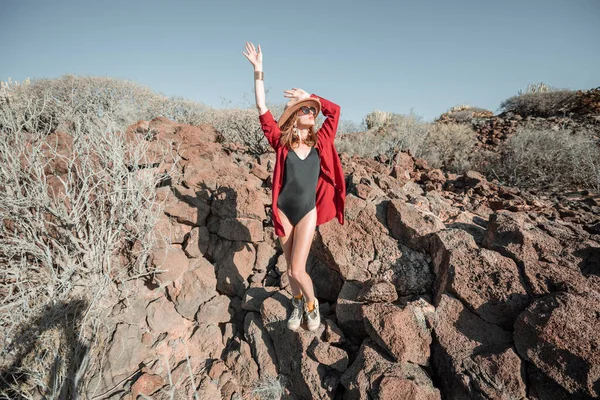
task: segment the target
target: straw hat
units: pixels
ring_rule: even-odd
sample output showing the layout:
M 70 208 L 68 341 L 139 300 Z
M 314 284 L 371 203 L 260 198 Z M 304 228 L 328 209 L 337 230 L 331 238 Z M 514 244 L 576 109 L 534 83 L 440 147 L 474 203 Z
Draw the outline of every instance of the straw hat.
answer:
M 291 117 L 303 106 L 314 107 L 316 110 L 315 120 L 319 114 L 321 109 L 321 104 L 318 98 L 310 97 L 305 99 L 299 100 L 296 98 L 291 99 L 286 105 L 282 114 L 278 122 L 278 126 L 281 128 L 285 123 Z

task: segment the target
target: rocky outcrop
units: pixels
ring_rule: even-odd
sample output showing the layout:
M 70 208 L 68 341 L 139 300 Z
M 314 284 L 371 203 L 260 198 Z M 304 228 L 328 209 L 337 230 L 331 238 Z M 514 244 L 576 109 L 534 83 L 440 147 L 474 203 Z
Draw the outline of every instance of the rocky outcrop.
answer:
M 484 150 L 497 150 L 499 146 L 514 134 L 519 127 L 536 130 L 567 130 L 573 132 L 587 131 L 596 132 L 596 138 L 600 127 L 600 87 L 584 90 L 579 90 L 568 96 L 554 106 L 554 110 L 547 105 L 553 103 L 558 99 L 548 100 L 546 107 L 540 107 L 546 111 L 542 114 L 532 115 L 540 111 L 533 107 L 526 110 L 520 111 L 523 115 L 513 111 L 506 111 L 494 116 L 492 112 L 474 107 L 459 107 L 455 110 L 441 115 L 436 121 L 442 123 L 466 123 L 476 132 L 477 141 L 473 151 Z
M 169 140 L 183 159 L 170 185 L 157 189 L 166 206 L 154 232 L 158 240 L 147 265 L 158 270 L 148 278 L 119 282 L 119 296 L 104 326 L 111 327 L 95 357 L 103 360 L 92 373 L 87 386 L 90 397 L 121 391 L 128 400 L 140 395 L 158 399 L 168 398 L 166 388 L 175 388 L 184 398 L 389 399 L 509 399 L 596 398 L 600 397 L 600 359 L 598 337 L 600 306 L 600 199 L 588 194 L 553 199 L 498 185 L 474 171 L 458 175 L 427 167 L 427 163 L 401 151 L 391 163 L 340 154 L 348 182 L 344 226 L 334 220 L 317 228 L 306 265 L 319 300 L 322 323 L 318 331 L 289 331 L 285 325 L 292 309 L 285 257 L 270 222 L 270 191 L 275 155 L 249 156 L 239 144 L 217 144 L 215 131 L 209 126 L 190 127 L 159 118 L 133 126 L 130 135 L 154 131 L 153 140 Z M 156 173 L 170 160 L 157 158 Z

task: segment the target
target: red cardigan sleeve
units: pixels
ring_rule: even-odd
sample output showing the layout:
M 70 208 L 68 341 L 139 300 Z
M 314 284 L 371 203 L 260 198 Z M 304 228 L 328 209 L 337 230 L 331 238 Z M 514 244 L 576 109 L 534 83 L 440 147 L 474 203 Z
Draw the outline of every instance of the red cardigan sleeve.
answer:
M 340 112 L 340 106 L 332 102 L 325 99 L 314 94 L 312 94 L 309 96 L 319 99 L 322 107 L 321 110 L 323 114 L 326 118 L 318 132 L 317 131 L 318 136 L 322 136 L 329 140 L 334 140 L 336 135 L 339 122 Z
M 281 131 L 277 123 L 274 119 L 269 109 L 265 114 L 259 116 L 259 118 L 263 132 L 269 143 L 274 150 L 277 150 L 280 144 Z

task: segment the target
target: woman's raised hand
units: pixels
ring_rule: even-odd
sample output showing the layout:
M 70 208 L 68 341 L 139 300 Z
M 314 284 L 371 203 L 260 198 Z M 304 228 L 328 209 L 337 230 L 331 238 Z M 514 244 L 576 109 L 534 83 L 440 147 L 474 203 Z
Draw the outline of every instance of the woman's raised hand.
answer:
M 250 62 L 255 68 L 258 67 L 262 67 L 262 54 L 260 45 L 258 45 L 258 52 L 252 43 L 250 42 L 246 42 L 246 47 L 245 45 L 246 52 L 242 52 L 244 55 Z
M 298 88 L 293 88 L 290 90 L 284 90 L 284 97 L 291 98 L 295 98 L 299 101 L 310 97 L 310 94 L 303 90 Z

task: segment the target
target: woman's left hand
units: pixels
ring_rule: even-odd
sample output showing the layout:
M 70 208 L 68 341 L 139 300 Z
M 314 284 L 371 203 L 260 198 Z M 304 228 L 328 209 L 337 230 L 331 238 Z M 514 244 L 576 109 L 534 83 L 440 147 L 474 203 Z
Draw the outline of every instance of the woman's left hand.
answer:
M 310 94 L 303 90 L 298 88 L 293 88 L 290 90 L 284 90 L 284 96 L 288 98 L 296 98 L 298 101 L 303 100 L 310 97 Z

